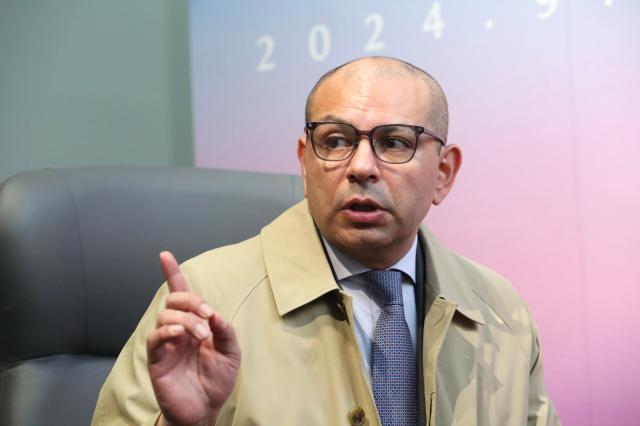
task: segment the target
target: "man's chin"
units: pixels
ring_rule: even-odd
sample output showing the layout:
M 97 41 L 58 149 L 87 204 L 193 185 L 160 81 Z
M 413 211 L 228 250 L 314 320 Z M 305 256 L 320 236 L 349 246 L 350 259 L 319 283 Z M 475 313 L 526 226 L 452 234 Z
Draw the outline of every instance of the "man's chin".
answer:
M 391 245 L 393 240 L 389 235 L 389 231 L 379 227 L 360 225 L 362 226 L 355 226 L 348 230 L 338 234 L 336 240 L 334 243 L 338 248 L 345 250 L 364 250 L 368 249 L 377 250 L 383 249 Z

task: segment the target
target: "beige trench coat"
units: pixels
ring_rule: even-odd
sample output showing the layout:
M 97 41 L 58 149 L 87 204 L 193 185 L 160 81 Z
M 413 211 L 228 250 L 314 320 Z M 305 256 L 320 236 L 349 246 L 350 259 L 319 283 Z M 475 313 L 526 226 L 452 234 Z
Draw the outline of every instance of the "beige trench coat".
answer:
M 251 239 L 238 244 L 207 252 L 184 263 L 181 267 L 193 291 L 200 294 L 235 327 L 243 355 L 241 368 L 235 389 L 218 419 L 218 425 L 379 425 L 380 421 L 356 340 L 351 298 L 337 286 L 304 200 L 286 212 Z M 543 385 L 542 364 L 536 331 L 525 305 L 507 282 L 494 272 L 450 252 L 424 226 L 420 231 L 425 253 L 426 277 L 432 304 L 424 320 L 423 359 L 425 406 L 428 425 L 555 425 L 559 422 Z M 160 289 L 135 331 L 126 344 L 100 393 L 93 420 L 93 425 L 154 424 L 159 414 L 146 367 L 146 335 L 154 328 L 156 315 L 164 306 L 167 290 L 166 283 Z

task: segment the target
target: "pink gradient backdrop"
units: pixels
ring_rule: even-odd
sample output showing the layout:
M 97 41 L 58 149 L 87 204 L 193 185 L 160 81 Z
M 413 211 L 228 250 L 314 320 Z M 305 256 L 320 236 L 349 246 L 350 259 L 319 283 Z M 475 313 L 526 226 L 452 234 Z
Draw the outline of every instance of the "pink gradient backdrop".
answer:
M 298 173 L 294 142 L 302 129 L 304 98 L 316 79 L 333 66 L 366 54 L 363 48 L 373 29 L 363 21 L 373 11 L 385 19 L 380 38 L 386 46 L 375 53 L 400 57 L 427 69 L 439 79 L 448 94 L 451 110 L 450 142 L 463 147 L 464 165 L 454 190 L 444 205 L 431 211 L 427 221 L 439 236 L 459 252 L 489 266 L 507 276 L 525 298 L 540 329 L 548 387 L 565 425 L 640 425 L 635 406 L 640 399 L 640 367 L 635 358 L 640 349 L 637 303 L 640 299 L 640 105 L 640 2 L 588 0 L 559 1 L 549 19 L 539 19 L 550 9 L 536 2 L 503 2 L 491 0 L 464 5 L 441 0 L 441 16 L 446 25 L 440 39 L 420 30 L 434 2 L 328 1 L 321 4 L 299 4 L 238 1 L 232 6 L 191 0 L 193 100 L 196 162 L 198 166 L 275 172 Z M 310 59 L 308 43 L 310 28 L 319 23 L 330 29 L 331 49 L 320 63 Z M 269 72 L 256 72 L 256 66 L 266 50 L 255 43 L 264 34 L 276 41 L 270 59 L 276 66 Z

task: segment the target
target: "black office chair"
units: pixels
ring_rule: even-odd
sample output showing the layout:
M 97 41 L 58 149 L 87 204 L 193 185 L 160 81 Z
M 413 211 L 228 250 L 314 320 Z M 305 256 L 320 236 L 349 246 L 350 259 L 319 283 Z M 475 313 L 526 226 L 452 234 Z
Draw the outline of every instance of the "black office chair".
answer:
M 180 262 L 209 249 L 242 240 L 253 235 L 285 209 L 303 198 L 299 177 L 292 176 L 199 169 L 115 168 L 48 170 L 23 173 L 7 180 L 0 187 L 0 425 L 86 425 L 90 423 L 99 390 L 119 352 L 163 280 L 157 254 L 162 250 L 172 250 Z

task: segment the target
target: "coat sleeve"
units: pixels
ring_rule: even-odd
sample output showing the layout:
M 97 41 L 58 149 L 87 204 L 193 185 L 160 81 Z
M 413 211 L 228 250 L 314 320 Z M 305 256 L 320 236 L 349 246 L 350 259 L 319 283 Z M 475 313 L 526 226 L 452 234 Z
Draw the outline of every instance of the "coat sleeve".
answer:
M 538 335 L 535 326 L 533 326 L 533 340 L 531 359 L 531 366 L 529 385 L 528 412 L 528 426 L 560 426 L 561 424 L 552 402 L 545 388 L 543 378 L 543 365 Z
M 100 392 L 92 421 L 92 426 L 113 425 L 153 425 L 157 422 L 160 412 L 148 373 L 146 347 L 146 335 L 155 328 L 156 318 L 159 312 L 165 305 L 168 291 L 165 283 L 157 293 L 134 332 L 125 345 L 117 359 L 114 366 Z

